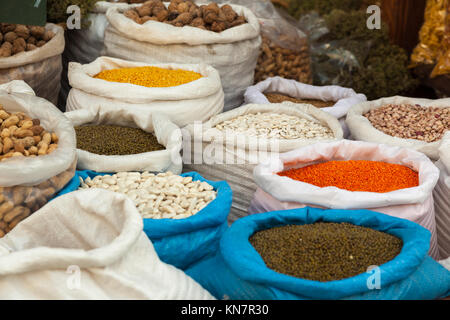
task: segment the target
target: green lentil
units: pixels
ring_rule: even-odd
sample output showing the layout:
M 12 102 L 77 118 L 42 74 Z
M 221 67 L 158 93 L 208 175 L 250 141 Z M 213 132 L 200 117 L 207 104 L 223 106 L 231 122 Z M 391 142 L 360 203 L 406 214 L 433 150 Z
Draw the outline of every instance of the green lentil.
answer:
M 267 267 L 277 272 L 300 278 L 324 282 L 348 278 L 366 272 L 368 267 L 372 265 L 380 266 L 396 257 L 400 252 L 403 245 L 402 240 L 389 234 L 372 229 L 347 223 L 337 223 L 319 222 L 314 224 L 300 225 L 288 225 L 264 230 L 257 232 L 250 237 L 249 241 L 261 256 Z
M 77 142 L 77 148 L 93 153 L 101 155 L 126 155 L 142 153 L 166 149 L 163 145 L 159 144 L 156 137 L 151 133 L 146 132 L 142 129 L 112 125 L 85 125 L 75 127 Z

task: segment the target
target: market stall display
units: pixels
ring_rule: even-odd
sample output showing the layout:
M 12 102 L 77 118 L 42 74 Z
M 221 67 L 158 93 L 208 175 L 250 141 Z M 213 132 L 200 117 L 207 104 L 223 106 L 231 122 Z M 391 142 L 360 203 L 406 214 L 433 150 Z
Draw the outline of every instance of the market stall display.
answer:
M 55 199 L 18 226 L 10 233 L 0 240 L 1 245 L 9 248 L 9 252 L 4 254 L 0 263 L 0 296 L 12 299 L 173 299 L 212 300 L 212 296 L 198 284 L 178 269 L 161 261 L 156 253 L 152 243 L 143 233 L 143 222 L 132 201 L 124 195 L 97 189 L 74 192 Z M 67 281 L 67 271 L 76 265 L 82 273 L 82 285 Z M 100 198 L 103 205 L 98 206 Z
M 170 63 L 166 64 L 149 64 L 129 61 L 107 57 L 99 57 L 94 62 L 84 65 L 72 62 L 69 67 L 69 80 L 72 87 L 67 100 L 66 110 L 71 111 L 81 109 L 93 110 L 98 108 L 100 114 L 116 112 L 118 117 L 133 118 L 138 126 L 142 128 L 152 128 L 152 114 L 165 114 L 175 125 L 182 127 L 195 121 L 205 121 L 223 110 L 223 92 L 219 74 L 213 67 L 202 64 L 194 65 Z M 156 67 L 174 71 L 178 69 L 199 73 L 203 77 L 185 84 L 166 87 L 146 87 L 134 84 L 107 81 L 94 77 L 103 71 L 107 70 L 125 68 L 136 68 L 138 67 Z M 153 75 L 150 73 L 143 76 Z
M 433 195 L 435 203 L 437 234 L 437 240 L 440 252 L 441 258 L 445 259 L 450 257 L 450 236 L 449 232 L 450 226 L 450 132 L 447 132 L 439 149 L 440 159 L 435 164 L 440 170 L 440 177 L 438 183 L 433 191 Z
M 367 101 L 365 95 L 356 93 L 353 89 L 336 86 L 316 86 L 310 85 L 293 80 L 286 79 L 279 77 L 274 77 L 268 79 L 248 88 L 244 94 L 245 102 L 261 104 L 273 103 L 267 95 L 272 94 L 272 98 L 283 99 L 280 94 L 293 98 L 287 100 L 296 103 L 303 103 L 317 105 L 324 111 L 339 119 L 344 132 L 344 137 L 348 138 L 349 134 L 348 126 L 345 123 L 345 117 L 351 106 Z M 329 101 L 333 101 L 330 106 L 324 105 L 324 103 Z M 319 100 L 317 101 L 306 101 L 310 99 Z M 273 94 L 278 94 L 274 98 Z
M 74 191 L 80 188 L 85 189 L 97 186 L 106 189 L 125 194 L 132 199 L 143 219 L 144 223 L 143 230 L 152 242 L 159 257 L 163 261 L 179 268 L 184 269 L 214 254 L 217 250 L 219 241 L 227 227 L 227 217 L 230 211 L 232 196 L 232 192 L 226 181 L 210 181 L 205 179 L 197 173 L 193 172 L 185 173 L 180 176 L 166 173 L 155 176 L 147 172 L 120 172 L 114 175 L 89 171 L 77 171 L 76 175 L 66 187 L 60 192 L 58 196 Z M 106 182 L 97 185 L 99 181 Z
M 256 187 L 253 177 L 253 169 L 257 163 L 266 161 L 277 157 L 279 152 L 286 152 L 307 145 L 316 143 L 320 141 L 331 141 L 343 139 L 342 129 L 337 119 L 321 110 L 310 105 L 296 105 L 284 103 L 267 105 L 249 104 L 218 115 L 200 125 L 195 123 L 185 128 L 189 135 L 185 139 L 183 154 L 184 170 L 192 170 L 211 180 L 226 180 L 230 185 L 233 191 L 233 205 L 229 219 L 229 223 L 240 217 L 247 215 L 247 209 Z
M 416 222 L 431 231 L 430 255 L 438 260 L 439 256 L 437 244 L 434 205 L 432 192 L 439 178 L 439 171 L 425 155 L 410 149 L 357 141 L 342 140 L 337 142 L 319 143 L 294 150 L 280 155 L 278 159 L 257 166 L 254 171 L 254 178 L 258 188 L 251 203 L 248 213 L 256 213 L 304 207 L 309 205 L 323 208 L 342 209 L 367 209 Z M 296 170 L 304 170 L 305 174 L 298 177 L 307 181 L 297 181 Z
M 428 299 L 444 297 L 450 293 L 450 273 L 427 255 L 430 241 L 430 233 L 424 228 L 409 221 L 366 210 L 326 210 L 308 207 L 306 208 L 257 214 L 239 219 L 226 231 L 221 241 L 220 249 L 214 257 L 203 261 L 187 270 L 187 274 L 197 281 L 213 295 L 217 298 L 227 297 L 240 300 L 305 299 Z M 250 240 L 260 231 L 278 227 L 298 225 L 309 227 L 317 222 L 333 223 L 340 224 L 344 223 L 387 233 L 402 240 L 402 251 L 391 260 L 376 267 L 382 275 L 379 290 L 370 290 L 369 282 L 372 286 L 373 269 L 341 280 L 323 281 L 314 281 L 279 273 L 270 269 L 252 245 Z M 279 242 L 280 252 L 288 249 L 289 242 Z M 314 263 L 315 259 L 310 258 L 308 264 Z M 355 247 L 351 252 L 357 252 Z
M 348 111 L 346 122 L 350 130 L 352 136 L 357 140 L 379 143 L 409 148 L 425 153 L 429 157 L 434 160 L 439 160 L 439 154 L 438 149 L 441 142 L 443 133 L 450 130 L 450 99 L 439 99 L 435 100 L 403 97 L 398 96 L 396 97 L 384 98 L 355 105 Z
M 73 177 L 76 163 L 75 142 L 75 134 L 70 122 L 56 107 L 46 100 L 35 96 L 32 89 L 22 81 L 17 81 L 0 86 L 0 99 L 1 136 L 2 154 L 0 164 L 0 201 L 0 236 L 3 236 L 15 228 L 18 224 L 43 206 Z
M 163 114 L 154 114 L 150 121 L 144 118 L 142 123 L 141 118 L 135 115 L 113 110 L 103 110 L 98 106 L 93 106 L 89 109 L 82 109 L 64 113 L 71 122 L 77 134 L 77 153 L 78 157 L 77 168 L 81 170 L 93 170 L 99 172 L 140 171 L 146 171 L 159 172 L 172 171 L 178 174 L 182 172 L 182 161 L 180 153 L 182 146 L 182 136 L 178 127 L 174 124 Z M 98 125 L 107 125 L 106 129 Z M 121 136 L 117 135 L 121 131 Z
M 0 84 L 4 84 L 14 80 L 22 80 L 32 87 L 37 96 L 44 98 L 55 104 L 57 103 L 62 69 L 61 55 L 65 47 L 64 31 L 61 27 L 48 23 L 45 27 L 17 25 L 11 24 L 1 23 L 0 28 Z
M 247 87 L 253 83 L 253 77 L 259 49 L 261 43 L 259 23 L 253 13 L 245 7 L 231 5 L 232 10 L 238 15 L 244 17 L 247 23 L 232 27 L 220 32 L 216 32 L 192 26 L 177 26 L 162 22 L 150 20 L 141 25 L 123 14 L 116 8 L 110 8 L 106 14 L 109 23 L 105 32 L 105 54 L 113 57 L 149 63 L 189 63 L 193 64 L 204 63 L 212 66 L 219 72 L 225 96 L 225 111 L 241 105 L 243 99 L 242 95 Z M 209 14 L 201 17 L 209 21 L 217 16 L 217 6 Z M 165 3 L 164 5 L 169 13 L 170 3 Z M 157 5 L 158 10 L 166 11 L 158 4 Z M 171 3 L 182 4 L 178 1 L 172 1 Z M 174 15 L 175 19 L 178 19 L 178 14 Z M 181 1 L 185 4 L 189 1 Z M 136 7 L 130 4 L 130 8 Z M 159 0 L 155 3 L 161 3 Z

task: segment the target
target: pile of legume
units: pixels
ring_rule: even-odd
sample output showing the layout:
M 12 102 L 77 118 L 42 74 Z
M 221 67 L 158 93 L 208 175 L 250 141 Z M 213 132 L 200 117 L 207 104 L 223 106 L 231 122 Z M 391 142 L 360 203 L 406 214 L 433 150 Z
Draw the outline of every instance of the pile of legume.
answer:
M 389 234 L 372 229 L 347 223 L 333 223 L 319 222 L 314 224 L 300 225 L 288 225 L 269 229 L 257 232 L 250 237 L 249 241 L 261 256 L 267 267 L 277 272 L 300 278 L 325 282 L 344 279 L 366 272 L 368 267 L 374 265 L 379 266 L 395 258 L 400 252 L 403 245 L 402 240 Z
M 321 108 L 333 106 L 336 102 L 332 101 L 325 101 L 314 99 L 300 99 L 294 98 L 290 96 L 278 93 L 264 93 L 265 97 L 266 96 L 270 103 L 281 103 L 285 101 L 289 101 L 294 103 L 311 104 L 315 106 L 316 107 Z
M 202 75 L 196 72 L 186 70 L 176 69 L 173 70 L 149 66 L 144 67 L 124 68 L 105 70 L 94 76 L 94 78 L 113 82 L 128 83 L 148 87 L 170 87 L 177 86 L 191 82 L 200 79 Z
M 261 138 L 284 139 L 333 139 L 334 135 L 331 129 L 320 123 L 295 116 L 285 114 L 271 113 L 272 112 L 263 113 L 259 112 L 254 114 L 248 114 L 242 115 L 230 120 L 225 121 L 216 125 L 215 128 L 222 131 L 230 130 L 247 135 Z
M 126 155 L 142 153 L 166 149 L 163 145 L 159 144 L 156 137 L 151 133 L 146 132 L 138 128 L 125 127 L 113 125 L 86 125 L 75 127 L 77 142 L 77 148 L 93 153 L 101 155 Z
M 450 131 L 450 107 L 445 108 L 429 107 L 423 107 L 419 105 L 409 105 L 405 104 L 397 105 L 390 104 L 374 109 L 364 114 L 375 128 L 389 135 L 406 139 L 414 139 L 429 142 L 433 142 L 441 139 L 446 131 Z
M 197 213 L 204 208 L 212 201 L 216 198 L 216 193 L 211 185 L 206 182 L 197 181 L 193 181 L 191 177 L 183 177 L 170 172 L 162 173 L 156 175 L 148 172 L 120 172 L 113 175 L 97 176 L 92 179 L 88 178 L 84 180 L 80 178 L 81 185 L 79 189 L 96 188 L 101 188 L 125 194 L 133 200 L 143 218 L 160 219 L 166 218 L 175 219 L 187 218 Z
M 389 192 L 401 189 L 415 187 L 419 185 L 418 173 L 406 166 L 377 161 L 359 160 L 350 160 L 346 161 L 331 161 L 307 166 L 300 168 L 283 171 L 278 173 L 279 176 L 284 176 L 320 187 L 328 187 L 332 186 L 350 191 L 374 192 L 381 193 Z

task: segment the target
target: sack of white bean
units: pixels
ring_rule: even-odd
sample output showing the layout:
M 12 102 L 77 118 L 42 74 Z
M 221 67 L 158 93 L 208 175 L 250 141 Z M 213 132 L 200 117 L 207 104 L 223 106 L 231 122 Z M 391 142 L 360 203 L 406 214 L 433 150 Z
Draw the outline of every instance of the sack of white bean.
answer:
M 225 110 L 229 110 L 242 104 L 244 91 L 247 87 L 253 84 L 255 68 L 261 43 L 260 26 L 257 19 L 249 9 L 241 6 L 231 5 L 236 13 L 245 17 L 246 23 L 228 29 L 221 32 L 216 32 L 186 25 L 181 27 L 157 21 L 148 21 L 140 25 L 122 14 L 118 8 L 109 8 L 106 14 L 109 24 L 106 29 L 104 42 L 105 48 L 105 55 L 135 61 L 150 63 L 188 63 L 195 64 L 204 63 L 212 66 L 219 72 L 225 96 Z M 170 5 L 166 2 L 166 6 Z
M 343 209 L 368 209 L 415 222 L 428 229 L 431 233 L 430 255 L 435 259 L 439 259 L 436 234 L 436 226 L 433 197 L 432 193 L 439 177 L 439 171 L 436 167 L 425 155 L 410 149 L 357 141 L 342 140 L 338 142 L 319 143 L 279 155 L 279 158 L 257 166 L 254 171 L 254 178 L 258 188 L 251 203 L 249 214 L 314 206 L 322 208 Z M 286 175 L 278 175 L 286 171 L 305 167 L 312 168 L 298 179 L 294 179 L 298 173 Z M 334 161 L 348 166 L 346 167 L 336 167 L 333 163 L 326 169 L 314 168 L 315 163 L 326 164 Z M 418 179 L 414 185 L 401 186 L 409 173 Z M 385 181 L 390 190 L 382 190 L 380 186 Z M 358 168 L 353 161 L 372 161 L 361 163 Z M 348 188 L 343 188 L 341 181 L 348 182 Z M 322 181 L 329 177 L 329 181 L 325 181 L 321 187 Z M 401 165 L 393 167 L 388 164 Z M 377 191 L 364 191 L 378 189 Z
M 51 198 L 73 177 L 76 165 L 75 138 L 74 130 L 69 120 L 52 104 L 46 100 L 35 96 L 32 89 L 24 81 L 15 81 L 0 86 L 0 117 L 1 121 L 0 166 L 0 237 L 12 230 L 16 225 L 43 206 Z
M 232 222 L 238 218 L 247 215 L 247 210 L 256 188 L 253 178 L 253 168 L 257 163 L 277 156 L 278 152 L 285 152 L 320 141 L 331 141 L 343 139 L 342 128 L 336 118 L 310 105 L 296 105 L 284 103 L 267 105 L 249 104 L 221 114 L 202 124 L 193 124 L 186 127 L 183 134 L 189 134 L 189 138 L 184 136 L 183 157 L 184 170 L 190 170 L 198 172 L 207 179 L 214 180 L 225 180 L 230 184 L 233 191 L 233 202 L 229 222 Z
M 39 47 L 29 51 L 25 51 L 9 56 L 4 56 L 0 55 L 0 85 L 15 80 L 23 80 L 34 89 L 37 96 L 44 98 L 56 105 L 58 101 L 58 95 L 60 88 L 61 73 L 63 69 L 61 55 L 65 47 L 64 31 L 62 27 L 50 23 L 41 29 L 26 30 L 25 35 L 28 37 L 26 41 L 22 38 L 18 38 L 18 35 L 12 30 L 14 37 L 22 40 L 24 46 L 31 44 L 30 39 L 34 39 L 36 45 L 38 36 L 44 36 L 46 31 L 48 36 L 53 35 L 48 42 Z
M 99 172 L 142 171 L 162 172 L 171 171 L 178 174 L 182 172 L 182 161 L 180 153 L 182 146 L 182 137 L 180 129 L 163 114 L 154 114 L 150 121 L 143 119 L 136 114 L 132 113 L 126 113 L 116 110 L 103 110 L 98 106 L 93 105 L 88 109 L 82 109 L 64 113 L 77 130 L 88 125 L 112 125 L 116 127 L 138 128 L 146 132 L 153 133 L 163 149 L 146 152 L 137 151 L 132 154 L 125 154 L 116 152 L 112 152 L 113 155 L 98 154 L 84 150 L 78 146 L 77 153 L 78 157 L 77 168 L 80 170 L 91 170 Z M 99 138 L 114 140 L 107 145 L 114 144 L 117 149 L 123 148 L 122 143 L 128 143 L 128 147 L 132 147 L 133 143 L 139 146 L 135 134 L 122 142 L 122 137 L 103 135 Z M 80 141 L 82 137 L 77 137 L 79 144 L 83 142 L 92 144 L 92 140 L 86 137 L 86 141 Z M 106 141 L 97 141 L 102 144 L 106 144 Z
M 266 96 L 267 93 L 272 93 L 284 95 L 295 99 L 299 99 L 299 103 L 308 103 L 308 100 L 319 100 L 330 103 L 330 107 L 322 107 L 321 110 L 326 112 L 339 119 L 344 132 L 344 138 L 349 137 L 349 131 L 345 122 L 345 118 L 349 109 L 354 105 L 363 102 L 367 100 L 364 94 L 358 94 L 352 89 L 335 86 L 315 86 L 299 82 L 294 80 L 286 79 L 279 77 L 272 77 L 258 83 L 248 88 L 244 95 L 245 103 L 252 104 L 266 104 L 271 103 L 270 97 Z
M 134 117 L 139 125 L 145 127 L 151 127 L 152 114 L 165 113 L 173 123 L 181 127 L 198 120 L 204 121 L 223 111 L 223 92 L 219 74 L 213 67 L 202 64 L 195 65 L 170 63 L 166 64 L 153 64 L 134 62 L 107 57 L 99 57 L 94 61 L 85 65 L 70 63 L 68 76 L 72 88 L 67 99 L 66 111 L 72 111 L 80 109 L 90 109 L 99 107 L 100 112 L 108 112 L 112 110 L 122 113 L 124 117 Z M 181 69 L 200 73 L 203 77 L 182 85 L 166 87 L 146 87 L 129 83 L 122 83 L 93 78 L 99 73 L 106 70 L 126 68 L 150 66 L 168 69 Z
M 433 192 L 434 201 L 435 203 L 437 236 L 437 240 L 440 252 L 441 258 L 446 258 L 450 257 L 450 132 L 447 132 L 439 149 L 440 155 L 440 159 L 435 164 L 440 170 L 440 178 Z
M 11 232 L 0 240 L 2 258 L 0 262 L 0 299 L 120 299 L 167 299 L 176 300 L 181 299 L 208 300 L 215 299 L 197 283 L 180 270 L 161 261 L 158 257 L 152 244 L 143 232 L 143 222 L 132 201 L 126 196 L 108 191 L 96 189 L 75 192 L 61 197 L 52 201 L 20 224 Z
M 356 140 L 379 143 L 402 147 L 410 148 L 424 153 L 433 160 L 439 160 L 439 153 L 438 149 L 442 140 L 443 134 L 450 129 L 450 98 L 433 100 L 396 96 L 394 97 L 384 98 L 355 105 L 348 111 L 346 121 L 351 133 L 352 137 Z
M 225 233 L 221 240 L 220 248 L 214 257 L 204 260 L 188 269 L 186 273 L 201 284 L 208 291 L 218 299 L 245 300 L 296 300 L 315 299 L 371 300 L 434 299 L 445 297 L 450 293 L 450 273 L 439 264 L 427 255 L 430 233 L 424 228 L 409 221 L 366 210 L 326 210 L 315 208 L 302 208 L 257 214 L 239 219 Z M 311 227 L 322 222 L 326 225 L 350 225 L 362 231 L 350 240 L 345 232 L 305 234 L 295 234 L 279 231 L 276 243 L 272 237 L 260 235 L 258 244 L 255 239 L 262 232 L 273 231 L 278 228 L 294 227 Z M 369 255 L 376 257 L 375 252 L 387 256 L 384 243 L 368 237 L 361 229 L 378 235 L 382 234 L 402 240 L 401 252 L 386 262 L 370 264 L 369 260 L 361 261 Z M 274 264 L 284 264 L 289 271 L 294 272 L 301 269 L 301 273 L 293 274 L 274 270 Z M 327 278 L 341 276 L 338 280 L 311 280 L 310 274 L 320 274 Z M 352 275 L 342 276 L 342 269 L 336 267 L 351 264 Z M 359 246 L 366 250 L 364 257 L 348 257 L 349 253 L 357 252 Z M 332 263 L 325 263 L 329 258 L 331 252 Z M 369 242 L 373 245 L 369 250 L 366 246 Z
M 89 171 L 77 171 L 76 175 L 71 181 L 57 196 L 79 189 L 102 188 L 125 194 L 131 198 L 137 207 L 144 221 L 144 231 L 152 242 L 161 260 L 182 269 L 186 268 L 192 264 L 204 259 L 217 251 L 220 239 L 227 226 L 227 217 L 230 210 L 232 198 L 232 192 L 228 184 L 224 181 L 209 181 L 194 172 L 176 175 L 169 172 L 156 175 L 148 172 L 120 172 L 114 175 Z

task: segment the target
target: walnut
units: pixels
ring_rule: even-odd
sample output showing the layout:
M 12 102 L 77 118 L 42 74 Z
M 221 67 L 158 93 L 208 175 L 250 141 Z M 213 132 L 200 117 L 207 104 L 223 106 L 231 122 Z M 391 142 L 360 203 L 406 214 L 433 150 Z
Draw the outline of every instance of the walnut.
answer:
M 36 45 L 37 47 L 41 47 L 47 43 L 43 40 L 41 40 L 37 42 Z
M 42 40 L 46 41 L 47 42 L 51 40 L 55 35 L 55 33 L 49 30 L 47 30 L 44 34 Z
M 226 28 L 226 26 L 225 22 L 219 21 L 215 21 L 212 23 L 211 30 L 212 31 L 217 32 L 221 32 L 225 30 Z
M 29 28 L 31 36 L 35 37 L 37 39 L 42 39 L 43 35 L 44 37 L 45 31 L 46 31 L 44 27 L 40 26 L 32 26 Z
M 15 24 L 1 23 L 0 26 L 1 26 L 0 29 L 3 34 L 6 34 L 7 33 L 15 30 L 16 26 Z
M 139 18 L 140 20 L 139 14 L 133 9 L 129 9 L 131 10 L 128 10 L 124 12 L 124 16 L 125 16 L 130 19 L 131 19 L 137 23 L 139 23 Z
M 15 54 L 25 51 L 26 47 L 26 41 L 22 38 L 17 38 L 13 43 L 13 47 L 12 51 L 14 55 Z
M 11 32 L 6 33 L 4 36 L 4 41 L 6 42 L 10 42 L 12 45 L 15 39 L 16 40 L 18 37 L 16 33 L 11 31 Z
M 140 17 L 151 16 L 152 11 L 154 6 L 154 2 L 152 1 L 148 1 L 150 2 L 147 2 L 141 6 L 135 9 L 138 14 Z
M 30 34 L 30 32 L 28 28 L 24 25 L 17 25 L 14 32 L 16 33 L 18 37 L 23 38 L 25 40 L 27 40 L 29 38 Z
M 185 12 L 181 14 L 172 22 L 177 23 L 182 23 L 183 26 L 186 25 L 190 24 L 192 22 L 193 18 L 191 14 L 187 12 Z
M 37 46 L 33 44 L 28 43 L 26 47 L 26 51 L 31 51 L 37 48 Z
M 202 18 L 195 18 L 195 20 L 194 18 L 190 24 L 190 26 L 194 27 L 198 27 L 206 25 L 205 24 Z
M 162 10 L 158 12 L 155 16 L 157 20 L 157 21 L 162 22 L 166 21 L 169 15 L 169 11 L 167 10 Z
M 12 51 L 13 45 L 9 42 L 5 42 L 1 45 L 0 50 L 0 57 L 8 57 L 12 55 Z
M 31 36 L 27 39 L 27 43 L 30 44 L 31 44 L 35 45 L 37 41 L 35 37 Z

